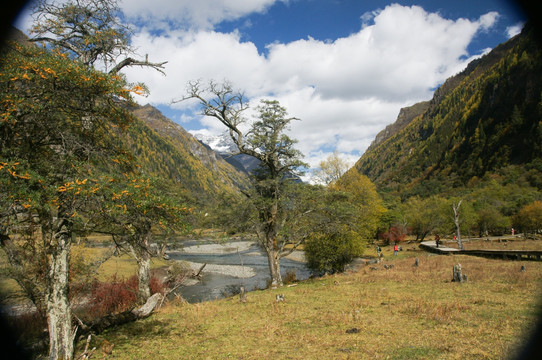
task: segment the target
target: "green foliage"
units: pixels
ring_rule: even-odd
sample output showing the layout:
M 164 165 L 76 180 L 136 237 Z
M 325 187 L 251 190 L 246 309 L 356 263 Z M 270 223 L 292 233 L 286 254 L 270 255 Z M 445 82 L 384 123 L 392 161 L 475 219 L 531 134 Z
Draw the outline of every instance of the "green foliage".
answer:
M 354 258 L 362 255 L 365 248 L 365 242 L 360 238 L 359 234 L 351 231 L 327 233 L 315 233 L 307 242 L 305 246 L 305 251 L 307 262 L 307 266 L 314 271 L 321 272 L 329 272 L 331 273 L 344 271 L 346 265 L 348 265 Z
M 309 267 L 316 271 L 329 272 L 344 271 L 344 267 L 351 262 L 353 258 L 360 256 L 364 251 L 367 241 L 366 234 L 372 231 L 371 225 L 362 222 L 362 211 L 353 194 L 345 191 L 315 187 L 311 190 L 312 196 L 310 219 L 306 223 L 308 235 L 304 249 Z
M 411 197 L 402 205 L 407 225 L 411 232 L 416 235 L 416 239 L 422 241 L 430 234 L 433 232 L 447 232 L 444 225 L 448 222 L 450 208 L 447 200 L 437 196 L 434 196 L 424 199 L 417 197 Z

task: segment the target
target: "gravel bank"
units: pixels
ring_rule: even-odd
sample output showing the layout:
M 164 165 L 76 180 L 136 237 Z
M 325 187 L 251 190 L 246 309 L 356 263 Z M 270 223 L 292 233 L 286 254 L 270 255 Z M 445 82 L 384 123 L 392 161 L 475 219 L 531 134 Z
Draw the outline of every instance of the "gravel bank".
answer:
M 229 276 L 240 278 L 249 278 L 257 275 L 253 268 L 245 266 L 233 265 L 227 265 L 207 264 L 203 270 L 203 273 L 216 273 Z M 186 263 L 195 271 L 199 270 L 203 264 L 202 263 L 188 262 Z
M 255 243 L 247 241 L 239 241 L 237 242 L 230 242 L 223 244 L 208 244 L 196 245 L 183 248 L 181 252 L 193 254 L 226 254 L 244 251 L 249 249 Z

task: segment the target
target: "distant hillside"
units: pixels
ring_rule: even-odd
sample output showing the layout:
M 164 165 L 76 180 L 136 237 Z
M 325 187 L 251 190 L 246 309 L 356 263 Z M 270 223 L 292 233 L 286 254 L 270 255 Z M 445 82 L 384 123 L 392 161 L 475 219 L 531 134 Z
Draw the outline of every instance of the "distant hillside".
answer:
M 229 164 L 217 153 L 202 144 L 179 125 L 167 118 L 157 109 L 149 105 L 137 106 L 132 109 L 133 114 L 140 120 L 128 128 L 128 138 L 129 146 L 138 158 L 143 169 L 150 174 L 171 180 L 185 188 L 194 196 L 198 198 L 209 198 L 223 191 L 237 191 L 241 188 L 245 188 L 248 184 L 248 178 Z
M 431 101 L 402 110 L 396 123 L 379 134 L 371 146 L 355 165 L 356 169 L 374 181 L 381 190 L 424 195 L 434 193 L 442 189 L 460 187 L 472 180 L 510 166 L 519 166 L 526 170 L 532 168 L 540 173 L 542 169 L 542 54 L 531 26 L 527 24 L 522 33 L 497 47 L 487 55 L 470 63 L 464 71 L 446 81 L 435 93 Z

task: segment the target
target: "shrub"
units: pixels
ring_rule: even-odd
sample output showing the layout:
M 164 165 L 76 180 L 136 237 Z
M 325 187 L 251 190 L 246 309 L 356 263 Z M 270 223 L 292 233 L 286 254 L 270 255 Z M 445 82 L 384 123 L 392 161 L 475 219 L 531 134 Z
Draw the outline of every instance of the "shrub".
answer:
M 94 279 L 91 290 L 89 314 L 94 317 L 98 317 L 127 310 L 135 305 L 137 296 L 137 277 L 133 276 L 126 280 L 123 278 L 118 278 L 116 274 L 114 274 L 109 281 L 102 282 Z
M 394 243 L 399 243 L 404 241 L 406 237 L 406 230 L 404 226 L 400 225 L 397 225 L 390 227 L 388 231 L 380 234 L 379 237 L 382 240 L 387 244 Z
M 102 282 L 95 279 L 91 286 L 90 297 L 90 305 L 88 314 L 93 317 L 99 317 L 128 310 L 135 306 L 137 298 L 138 279 L 135 275 L 127 279 L 119 278 L 114 274 L 108 281 Z M 151 276 L 150 285 L 152 295 L 158 292 L 165 293 L 165 284 L 155 276 Z
M 305 243 L 305 253 L 307 260 L 307 265 L 311 270 L 319 272 L 342 272 L 345 268 L 354 258 L 362 255 L 365 246 L 364 242 L 357 233 L 351 231 L 349 232 L 340 232 L 324 234 L 315 234 Z
M 283 283 L 286 284 L 291 284 L 297 282 L 297 275 L 295 270 L 288 270 L 283 278 Z

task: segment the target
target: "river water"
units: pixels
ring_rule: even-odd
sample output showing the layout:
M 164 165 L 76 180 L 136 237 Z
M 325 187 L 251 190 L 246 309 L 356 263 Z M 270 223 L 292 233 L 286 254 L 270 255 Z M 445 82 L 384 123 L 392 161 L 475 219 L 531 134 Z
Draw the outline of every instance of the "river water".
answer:
M 208 264 L 203 270 L 202 280 L 196 284 L 182 287 L 178 291 L 185 300 L 191 303 L 213 300 L 234 294 L 236 289 L 243 285 L 249 291 L 266 288 L 269 277 L 270 279 L 267 257 L 257 243 L 246 242 L 237 247 L 240 242 L 226 243 L 218 246 L 219 251 L 212 251 L 214 243 L 195 241 L 187 241 L 182 244 L 185 250 L 169 252 L 168 254 L 171 260 L 182 260 L 200 264 Z M 283 277 L 289 272 L 295 272 L 297 280 L 306 280 L 311 274 L 304 262 L 283 258 L 281 258 L 281 273 Z M 248 267 L 253 270 L 253 276 L 247 277 L 239 277 L 223 274 L 213 271 L 206 271 L 207 268 L 220 268 L 220 266 L 210 266 L 212 265 L 232 265 Z M 208 252 L 207 245 L 211 245 Z M 223 247 L 222 252 L 219 250 Z

